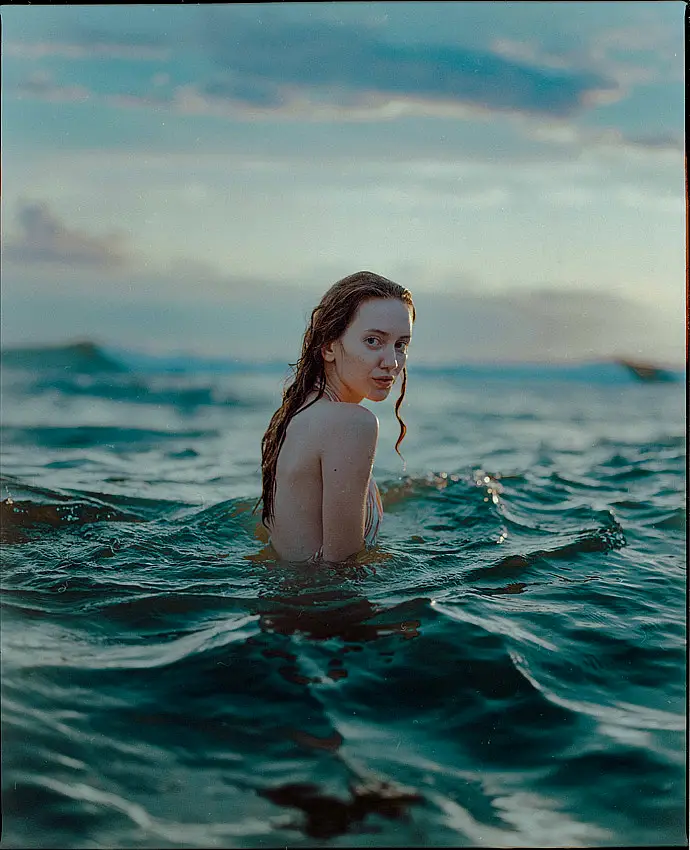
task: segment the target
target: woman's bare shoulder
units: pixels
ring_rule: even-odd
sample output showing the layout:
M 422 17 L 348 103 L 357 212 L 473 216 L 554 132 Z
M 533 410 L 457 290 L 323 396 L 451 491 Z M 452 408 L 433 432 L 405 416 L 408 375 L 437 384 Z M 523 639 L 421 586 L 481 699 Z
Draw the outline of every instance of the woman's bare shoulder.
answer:
M 337 403 L 329 403 L 322 406 L 323 414 L 330 423 L 341 423 L 345 427 L 349 427 L 352 425 L 361 425 L 369 428 L 374 427 L 378 428 L 378 419 L 372 411 L 359 404 L 343 402 Z
M 357 404 L 349 403 L 335 403 L 324 406 L 322 425 L 323 431 L 323 445 L 333 448 L 339 445 L 347 446 L 349 450 L 372 450 L 378 440 L 379 422 L 375 414 L 368 409 Z
M 295 418 L 301 418 L 303 426 L 313 433 L 318 432 L 330 439 L 356 434 L 367 440 L 373 434 L 377 437 L 379 424 L 378 419 L 372 411 L 358 404 L 342 402 L 335 403 L 326 401 L 319 401 L 302 411 Z

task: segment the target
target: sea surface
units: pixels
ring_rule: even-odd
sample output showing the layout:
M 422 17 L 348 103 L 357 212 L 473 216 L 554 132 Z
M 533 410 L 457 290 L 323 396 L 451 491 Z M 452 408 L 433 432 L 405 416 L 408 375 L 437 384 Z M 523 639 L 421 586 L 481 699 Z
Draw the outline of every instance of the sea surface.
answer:
M 155 357 L 84 344 L 48 349 L 4 351 L 2 360 L 2 640 L 3 848 L 196 848 L 462 846 L 517 847 L 665 846 L 686 844 L 686 436 L 684 375 L 665 383 L 642 383 L 616 363 L 546 366 L 409 367 L 404 465 L 392 449 L 398 432 L 391 400 L 372 407 L 381 422 L 375 473 L 387 508 L 378 548 L 360 563 L 346 567 L 298 567 L 268 560 L 251 512 L 260 492 L 260 439 L 278 402 L 288 366 Z

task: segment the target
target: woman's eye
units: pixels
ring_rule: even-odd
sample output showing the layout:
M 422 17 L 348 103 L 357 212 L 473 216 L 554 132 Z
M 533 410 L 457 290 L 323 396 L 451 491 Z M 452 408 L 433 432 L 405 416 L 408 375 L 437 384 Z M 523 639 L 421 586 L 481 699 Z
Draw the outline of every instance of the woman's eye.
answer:
M 409 343 L 402 341 L 396 343 L 396 347 L 400 352 L 406 353 L 408 348 Z M 381 344 L 381 340 L 376 337 L 369 337 L 365 339 L 365 343 L 373 346 Z

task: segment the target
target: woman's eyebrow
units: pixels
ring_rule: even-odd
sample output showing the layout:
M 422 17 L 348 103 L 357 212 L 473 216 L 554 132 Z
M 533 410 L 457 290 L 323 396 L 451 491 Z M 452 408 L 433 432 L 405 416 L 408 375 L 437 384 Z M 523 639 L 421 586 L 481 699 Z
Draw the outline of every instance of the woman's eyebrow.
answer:
M 376 333 L 382 336 L 391 336 L 394 335 L 389 333 L 380 329 L 371 328 L 364 331 L 364 333 Z M 411 338 L 409 335 L 405 334 L 399 337 L 399 339 L 405 339 L 409 341 Z

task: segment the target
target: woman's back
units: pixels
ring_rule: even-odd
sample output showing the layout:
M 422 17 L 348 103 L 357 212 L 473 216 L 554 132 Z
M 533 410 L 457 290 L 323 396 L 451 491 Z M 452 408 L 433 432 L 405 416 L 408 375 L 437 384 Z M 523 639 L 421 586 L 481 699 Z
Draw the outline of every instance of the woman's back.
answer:
M 364 542 L 372 539 L 380 521 L 380 499 L 371 475 L 379 423 L 373 413 L 357 404 L 331 403 L 339 400 L 328 392 L 326 397 L 301 410 L 291 420 L 277 461 L 274 515 L 271 532 L 271 544 L 281 558 L 297 561 L 323 557 L 327 560 L 340 560 L 354 553 L 352 541 L 357 540 L 355 550 L 359 550 Z M 314 398 L 313 394 L 308 397 L 306 405 Z

